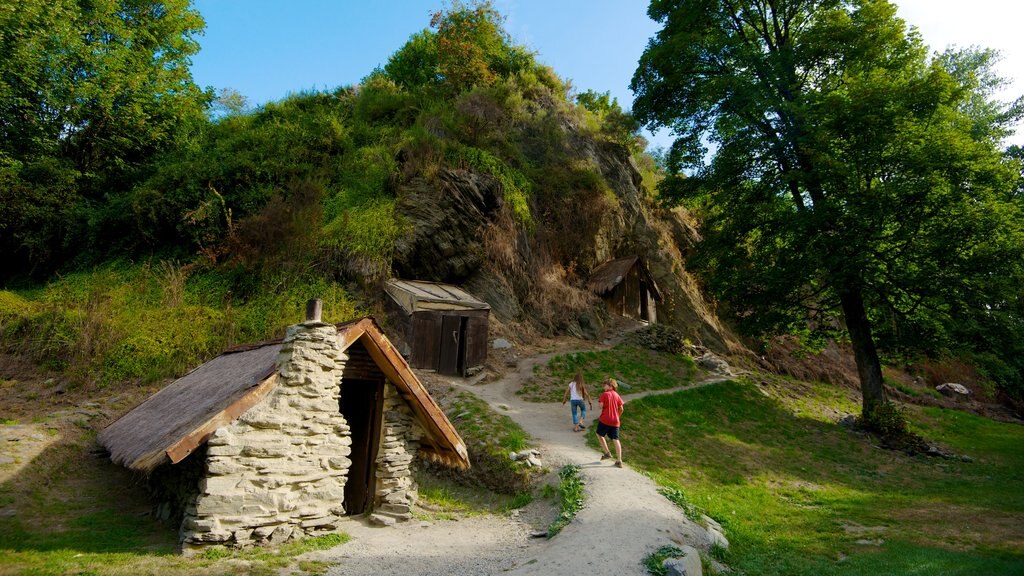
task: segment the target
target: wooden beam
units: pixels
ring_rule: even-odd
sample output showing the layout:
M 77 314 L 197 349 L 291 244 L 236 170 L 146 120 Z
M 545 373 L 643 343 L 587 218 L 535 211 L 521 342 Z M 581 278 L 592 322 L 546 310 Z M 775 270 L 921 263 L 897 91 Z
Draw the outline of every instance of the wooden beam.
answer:
M 212 434 L 221 427 L 233 422 L 245 412 L 263 399 L 276 385 L 278 373 L 275 371 L 244 395 L 222 411 L 216 414 L 191 433 L 174 444 L 165 451 L 172 464 L 178 463 L 207 441 Z
M 365 329 L 361 336 L 364 346 L 387 377 L 399 387 L 400 391 L 411 395 L 415 400 L 409 404 L 417 412 L 426 425 L 427 431 L 437 440 L 443 440 L 450 444 L 455 453 L 463 460 L 463 464 L 468 467 L 468 452 L 463 441 L 443 412 L 416 377 L 406 361 L 372 321 Z
M 371 317 L 366 317 L 353 324 L 344 327 L 339 339 L 340 350 L 345 351 L 353 344 L 367 331 L 368 327 L 372 327 L 373 321 Z

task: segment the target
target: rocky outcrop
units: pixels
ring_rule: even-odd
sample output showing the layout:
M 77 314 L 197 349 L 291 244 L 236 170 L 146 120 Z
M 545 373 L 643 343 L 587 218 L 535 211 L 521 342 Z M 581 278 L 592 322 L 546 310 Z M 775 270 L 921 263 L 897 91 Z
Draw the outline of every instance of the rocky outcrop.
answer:
M 551 152 L 550 138 L 542 154 L 523 149 L 524 156 L 541 168 L 554 157 L 567 167 L 566 175 L 585 175 L 580 185 L 566 184 L 568 191 L 532 190 L 533 228 L 514 221 L 504 203 L 502 186 L 496 178 L 470 170 L 442 168 L 434 178 L 416 177 L 398 187 L 396 213 L 411 229 L 395 243 L 395 271 L 402 277 L 462 284 L 490 305 L 500 325 L 530 324 L 580 335 L 596 335 L 607 322 L 597 300 L 585 288 L 588 273 L 607 260 L 635 254 L 642 256 L 664 297 L 657 310 L 658 321 L 680 328 L 691 340 L 721 353 L 740 349 L 740 345 L 720 323 L 685 267 L 684 257 L 700 237 L 682 209 L 667 210 L 655 206 L 628 148 L 586 132 L 569 113 L 555 108 L 545 112 L 550 116 L 551 130 L 561 132 L 556 152 Z M 602 181 L 597 186 L 590 176 Z
M 480 229 L 483 224 L 492 218 L 502 203 L 500 184 L 492 177 L 465 170 L 442 170 L 434 182 L 418 177 L 399 189 L 396 211 L 410 227 L 410 231 L 395 242 L 394 268 L 400 277 L 411 279 L 440 280 L 459 283 L 481 268 L 484 253 Z

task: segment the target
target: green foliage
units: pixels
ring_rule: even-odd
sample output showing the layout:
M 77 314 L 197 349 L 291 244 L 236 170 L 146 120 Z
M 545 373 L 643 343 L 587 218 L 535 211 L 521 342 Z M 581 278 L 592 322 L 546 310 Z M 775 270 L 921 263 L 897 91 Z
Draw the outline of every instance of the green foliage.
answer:
M 459 92 L 475 86 L 488 86 L 497 79 L 509 76 L 534 65 L 532 54 L 524 48 L 513 45 L 509 36 L 502 26 L 504 18 L 488 1 L 481 1 L 469 6 L 458 0 L 453 0 L 449 9 L 435 12 L 432 16 L 431 27 L 436 29 L 436 48 L 438 72 L 448 90 Z
M 547 535 L 549 539 L 554 537 L 566 526 L 570 523 L 585 503 L 585 495 L 579 466 L 572 464 L 568 464 L 559 471 L 559 515 L 549 526 Z
M 439 84 L 442 80 L 439 74 L 439 62 L 436 36 L 428 30 L 423 30 L 412 35 L 409 40 L 401 49 L 390 56 L 383 72 L 398 85 L 408 89 Z
M 841 316 L 858 357 L 865 408 L 882 400 L 881 373 L 871 329 L 875 329 L 884 345 L 913 347 L 944 340 L 973 320 L 987 326 L 998 322 L 1007 303 L 1016 302 L 1024 252 L 1024 208 L 1014 194 L 1020 167 L 1004 159 L 999 140 L 1022 114 L 1022 106 L 993 101 L 992 53 L 972 49 L 929 58 L 926 45 L 897 18 L 895 5 L 883 0 L 848 3 L 837 2 L 723 3 L 711 0 L 658 0 L 651 4 L 650 15 L 665 26 L 646 49 L 631 85 L 638 95 L 633 111 L 648 125 L 670 127 L 680 135 L 669 153 L 669 169 L 676 174 L 663 182 L 662 197 L 687 197 L 699 202 L 704 220 L 696 265 L 742 327 L 756 333 L 835 327 Z M 715 142 L 715 150 L 705 166 L 705 142 Z M 973 340 L 983 339 L 984 331 L 971 331 Z
M 864 415 L 862 422 L 867 429 L 874 431 L 884 437 L 898 437 L 906 434 L 908 430 L 906 417 L 903 410 L 897 405 L 891 402 L 886 402 L 878 405 L 870 412 Z
M 616 98 L 612 98 L 609 92 L 599 93 L 592 90 L 588 90 L 576 96 L 576 102 L 599 119 L 600 125 L 599 132 L 611 140 L 629 147 L 632 152 L 640 153 L 647 144 L 639 134 L 641 124 L 629 113 L 623 111 Z
M 462 164 L 490 175 L 497 179 L 502 185 L 505 201 L 510 205 L 513 212 L 520 223 L 528 226 L 532 224 L 532 219 L 529 208 L 529 200 L 532 187 L 530 181 L 520 172 L 510 167 L 497 157 L 481 149 L 464 146 L 456 146 L 448 149 L 447 159 L 456 165 Z
M 17 259 L 4 275 L 32 272 L 47 272 L 70 253 L 82 251 L 76 244 L 102 233 L 109 196 L 116 198 L 135 171 L 156 154 L 204 121 L 203 113 L 212 96 L 196 87 L 188 70 L 189 58 L 200 49 L 195 39 L 205 24 L 187 0 L 167 0 L 159 3 L 46 1 L 26 0 L 0 10 L 0 118 L 0 176 L 5 227 L 0 250 Z
M 872 410 L 862 415 L 858 422 L 861 427 L 877 435 L 883 446 L 891 449 L 904 451 L 910 454 L 920 454 L 928 451 L 929 446 L 926 440 L 909 429 L 907 416 L 905 410 L 895 403 L 887 401 L 873 405 Z
M 704 512 L 697 506 L 688 500 L 684 492 L 678 488 L 672 487 L 661 487 L 658 491 L 670 501 L 682 510 L 687 517 L 691 520 L 698 523 L 702 522 Z
M 341 322 L 360 315 L 344 289 L 318 278 L 311 281 L 275 279 L 278 290 L 259 289 L 242 301 L 232 301 L 234 284 L 224 272 L 210 271 L 175 281 L 184 284 L 170 287 L 173 292 L 181 291 L 180 298 L 166 298 L 169 278 L 165 268 L 115 263 L 92 272 L 67 275 L 35 293 L 0 292 L 0 342 L 54 369 L 64 369 L 76 382 L 103 385 L 127 381 L 149 382 L 181 374 L 235 344 L 265 340 L 282 335 L 285 327 L 301 320 L 306 301 L 315 297 L 324 300 L 325 321 Z
M 670 546 L 663 546 L 643 559 L 642 563 L 647 570 L 648 574 L 655 576 L 666 576 L 667 572 L 663 564 L 665 560 L 672 558 L 677 558 L 684 555 L 683 551 L 677 547 L 669 545 Z

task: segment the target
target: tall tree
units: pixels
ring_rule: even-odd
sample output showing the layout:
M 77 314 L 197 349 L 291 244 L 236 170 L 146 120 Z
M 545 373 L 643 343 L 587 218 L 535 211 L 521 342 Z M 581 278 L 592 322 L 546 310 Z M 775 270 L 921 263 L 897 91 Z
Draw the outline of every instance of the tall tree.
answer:
M 1021 113 L 1019 102 L 1009 106 L 991 99 L 993 52 L 973 50 L 931 57 L 917 33 L 896 16 L 895 6 L 884 0 L 652 0 L 648 14 L 664 26 L 648 44 L 633 79 L 634 114 L 650 127 L 670 127 L 678 137 L 670 150 L 669 165 L 677 174 L 664 182 L 662 194 L 703 198 L 706 209 L 705 236 L 700 255 L 712 288 L 734 307 L 743 323 L 756 330 L 838 328 L 832 317 L 842 318 L 856 358 L 866 417 L 885 399 L 880 362 L 872 322 L 886 315 L 906 315 L 925 307 L 940 315 L 952 309 L 982 311 L 996 297 L 985 292 L 1008 258 L 1020 258 L 1020 206 L 1013 196 L 1015 167 L 999 151 L 1001 140 Z
M 183 128 L 200 121 L 213 94 L 196 86 L 189 71 L 190 57 L 200 49 L 195 37 L 203 31 L 204 22 L 187 0 L 21 0 L 0 2 L 0 175 L 4 220 L 0 228 L 0 244 L 6 253 L 17 253 L 30 261 L 38 261 L 67 241 L 68 213 L 74 206 L 105 201 L 105 194 L 124 185 L 124 179 L 156 152 L 173 144 Z

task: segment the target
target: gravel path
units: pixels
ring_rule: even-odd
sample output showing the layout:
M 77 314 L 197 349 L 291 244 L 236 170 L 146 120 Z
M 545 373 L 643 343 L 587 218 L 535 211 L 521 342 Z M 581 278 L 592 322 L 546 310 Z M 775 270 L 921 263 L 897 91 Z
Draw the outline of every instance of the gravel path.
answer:
M 535 366 L 546 363 L 553 353 L 522 360 L 517 369 L 498 381 L 486 384 L 468 384 L 460 380 L 450 380 L 451 385 L 468 390 L 517 422 L 536 440 L 546 466 L 556 469 L 571 463 L 580 466 L 586 489 L 586 506 L 560 534 L 550 540 L 529 538 L 530 527 L 514 518 L 488 516 L 430 523 L 413 521 L 387 529 L 371 528 L 356 522 L 345 529 L 354 537 L 351 543 L 306 557 L 333 563 L 329 576 L 401 573 L 407 575 L 454 575 L 485 574 L 544 575 L 559 572 L 581 573 L 590 576 L 643 576 L 646 572 L 640 561 L 662 546 L 687 544 L 703 550 L 711 545 L 707 530 L 691 521 L 659 494 L 653 481 L 629 468 L 629 444 L 623 446 L 626 468 L 619 469 L 600 459 L 600 453 L 586 446 L 584 434 L 591 433 L 595 414 L 587 419 L 590 426 L 585 433 L 573 432 L 568 407 L 557 403 L 528 403 L 514 395 L 523 379 L 531 375 Z M 622 422 L 627 430 L 633 424 L 629 418 L 629 400 L 650 394 L 623 395 L 627 403 Z M 725 379 L 711 379 L 682 389 L 705 385 Z

